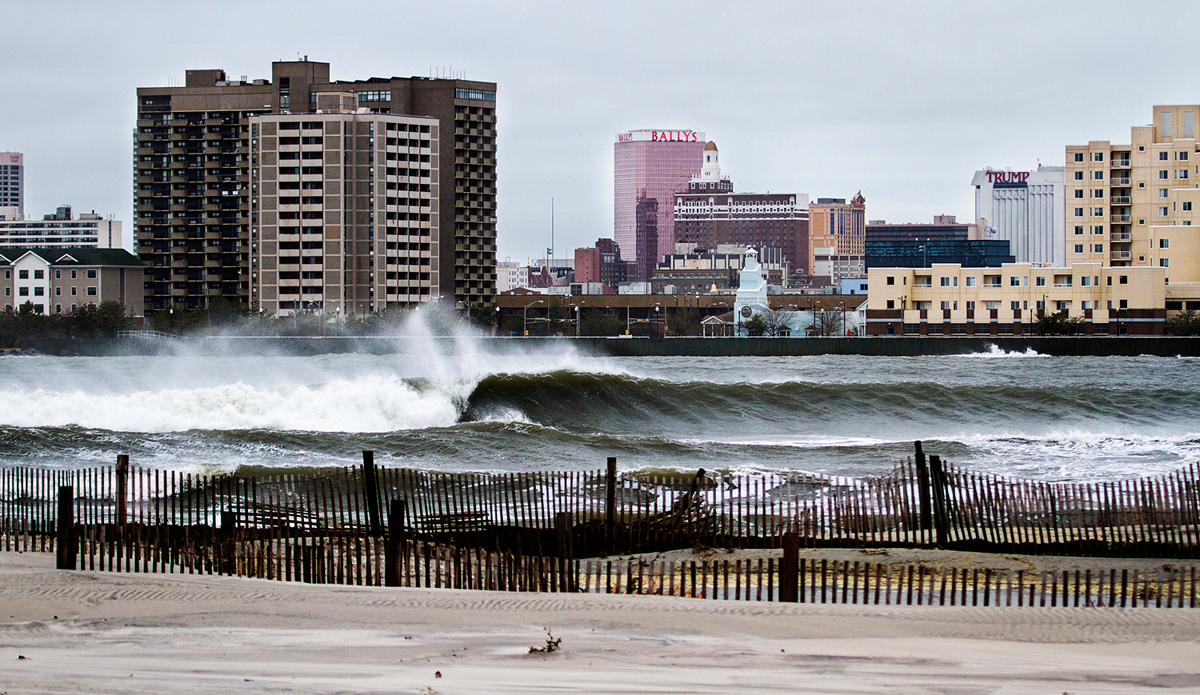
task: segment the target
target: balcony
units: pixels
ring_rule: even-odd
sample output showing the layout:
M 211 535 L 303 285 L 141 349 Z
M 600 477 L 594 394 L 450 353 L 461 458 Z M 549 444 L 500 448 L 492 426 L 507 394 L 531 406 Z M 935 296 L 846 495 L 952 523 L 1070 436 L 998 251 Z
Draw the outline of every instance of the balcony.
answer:
M 1110 198 L 1110 203 L 1113 205 L 1131 205 L 1131 196 L 1114 196 Z
M 1131 234 L 1127 232 L 1123 233 L 1110 233 L 1110 240 L 1115 241 L 1122 242 L 1127 242 L 1131 240 Z
M 1133 254 L 1129 251 L 1112 251 L 1110 255 L 1110 260 L 1130 260 Z
M 1109 168 L 1116 169 L 1127 169 L 1131 168 L 1131 160 L 1127 159 L 1122 159 L 1118 160 L 1112 160 Z
M 1127 186 L 1131 186 L 1131 179 L 1126 177 L 1114 177 L 1110 179 L 1110 186 L 1116 187 Z
M 1131 215 L 1111 215 L 1110 220 L 1114 223 L 1122 223 L 1126 224 L 1131 223 Z

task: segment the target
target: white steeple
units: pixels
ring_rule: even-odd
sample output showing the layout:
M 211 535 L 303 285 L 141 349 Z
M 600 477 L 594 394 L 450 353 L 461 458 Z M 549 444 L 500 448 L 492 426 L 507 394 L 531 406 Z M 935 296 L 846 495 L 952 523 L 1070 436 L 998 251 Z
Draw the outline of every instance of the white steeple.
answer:
M 709 141 L 706 145 L 703 153 L 704 159 L 700 176 L 698 181 L 711 182 L 721 181 L 719 161 L 719 152 L 717 147 L 713 141 Z

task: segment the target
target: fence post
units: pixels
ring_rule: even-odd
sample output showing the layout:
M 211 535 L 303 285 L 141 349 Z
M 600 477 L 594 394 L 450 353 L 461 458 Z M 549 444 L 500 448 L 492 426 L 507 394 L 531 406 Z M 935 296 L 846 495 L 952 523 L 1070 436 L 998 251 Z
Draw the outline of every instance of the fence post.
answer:
M 74 503 L 73 486 L 64 485 L 59 487 L 58 494 L 58 503 L 56 551 L 56 569 L 65 570 L 75 570 L 77 566 L 77 546 L 75 542 L 74 515 Z
M 606 495 L 606 538 L 609 555 L 614 553 L 616 548 L 616 466 L 617 461 L 616 457 L 608 457 L 607 462 Z
M 376 470 L 372 451 L 363 450 L 364 481 L 366 490 L 368 523 L 371 536 L 378 537 L 382 535 L 378 489 Z
M 573 521 L 571 512 L 558 512 L 555 516 L 555 525 L 557 540 L 557 557 L 559 580 L 559 591 L 564 593 L 575 591 L 575 586 L 577 582 L 574 577 L 568 577 L 569 571 L 572 566 L 573 550 Z
M 119 528 L 123 529 L 127 521 L 127 498 L 128 482 L 129 456 L 124 454 L 117 455 L 116 472 L 116 523 Z
M 939 455 L 930 455 L 929 460 L 933 501 L 933 511 L 935 519 L 937 535 L 937 546 L 944 548 L 948 543 L 948 527 L 949 523 L 947 506 L 946 489 L 947 484 L 944 469 Z
M 799 573 L 799 534 L 793 531 L 785 533 L 783 537 L 783 557 L 780 564 L 779 587 L 780 602 L 798 603 L 799 595 L 798 585 Z
M 920 530 L 930 530 L 932 526 L 932 514 L 930 494 L 930 477 L 925 455 L 921 441 L 915 441 L 915 458 L 917 470 L 919 494 L 920 516 Z
M 402 585 L 402 555 L 404 551 L 404 520 L 406 509 L 406 499 L 394 499 L 391 503 L 388 516 L 388 535 L 385 545 L 385 586 L 392 587 L 398 587 Z

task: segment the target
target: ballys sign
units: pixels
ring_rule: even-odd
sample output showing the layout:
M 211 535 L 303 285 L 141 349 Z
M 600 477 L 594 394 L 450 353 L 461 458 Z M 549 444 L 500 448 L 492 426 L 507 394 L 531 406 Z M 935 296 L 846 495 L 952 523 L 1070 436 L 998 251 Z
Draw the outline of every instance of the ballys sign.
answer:
M 636 141 L 651 142 L 667 142 L 700 143 L 705 142 L 705 133 L 691 130 L 636 130 L 617 134 L 617 142 L 632 142 Z
M 1026 183 L 1031 172 L 994 171 L 987 171 L 987 176 L 988 182 L 993 184 L 998 183 Z

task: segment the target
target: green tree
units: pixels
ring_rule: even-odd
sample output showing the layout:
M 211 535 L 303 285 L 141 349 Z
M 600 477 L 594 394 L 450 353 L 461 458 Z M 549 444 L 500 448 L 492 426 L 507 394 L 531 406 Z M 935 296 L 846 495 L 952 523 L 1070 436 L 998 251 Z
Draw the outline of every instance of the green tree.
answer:
M 748 335 L 752 337 L 760 337 L 766 335 L 770 327 L 767 321 L 761 312 L 754 314 L 751 318 L 745 321 L 742 325 Z
M 1085 323 L 1083 317 L 1070 317 L 1068 311 L 1064 310 L 1052 314 L 1044 313 L 1039 319 L 1036 325 L 1036 329 L 1039 335 L 1075 335 L 1083 332 Z
M 617 315 L 606 313 L 602 310 L 597 308 L 588 308 L 581 311 L 580 324 L 580 334 L 586 336 L 612 336 L 624 334 L 626 328 L 626 321 Z
M 1185 336 L 1200 335 L 1200 318 L 1192 309 L 1187 311 L 1177 314 L 1168 319 L 1165 324 L 1165 332 L 1170 335 Z

